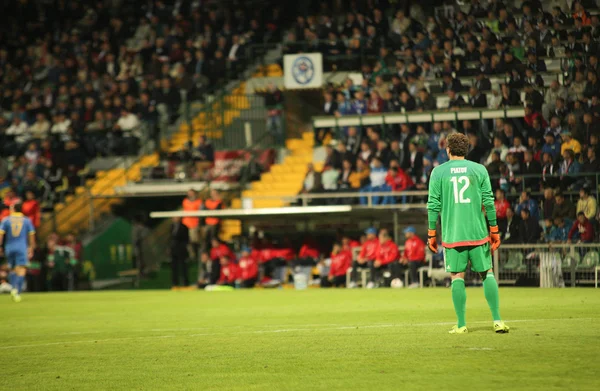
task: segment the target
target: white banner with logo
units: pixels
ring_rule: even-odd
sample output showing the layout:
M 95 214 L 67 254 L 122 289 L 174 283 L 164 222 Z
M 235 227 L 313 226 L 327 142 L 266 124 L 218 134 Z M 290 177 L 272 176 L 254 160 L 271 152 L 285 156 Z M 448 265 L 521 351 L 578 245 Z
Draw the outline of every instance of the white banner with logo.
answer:
M 284 58 L 284 85 L 286 89 L 321 88 L 323 83 L 323 62 L 321 53 L 301 53 L 303 54 L 285 55 Z

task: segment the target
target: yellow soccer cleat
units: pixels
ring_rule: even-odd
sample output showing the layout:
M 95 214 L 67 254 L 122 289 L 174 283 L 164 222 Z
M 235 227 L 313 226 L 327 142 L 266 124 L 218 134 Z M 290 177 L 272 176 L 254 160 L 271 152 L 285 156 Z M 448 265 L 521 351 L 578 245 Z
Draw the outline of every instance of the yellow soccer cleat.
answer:
M 498 321 L 493 323 L 493 328 L 495 332 L 500 334 L 503 333 L 508 333 L 509 331 L 509 327 L 502 321 Z
M 459 327 L 455 325 L 449 332 L 449 334 L 459 334 L 468 333 L 468 330 L 466 326 L 460 327 Z

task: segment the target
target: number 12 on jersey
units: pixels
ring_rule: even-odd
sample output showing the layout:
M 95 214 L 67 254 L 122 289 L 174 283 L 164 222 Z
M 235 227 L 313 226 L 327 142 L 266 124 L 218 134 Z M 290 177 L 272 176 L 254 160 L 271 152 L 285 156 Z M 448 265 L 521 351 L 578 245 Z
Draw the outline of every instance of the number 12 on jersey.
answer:
M 464 198 L 464 193 L 468 188 L 470 184 L 470 179 L 466 176 L 461 176 L 459 177 L 453 177 L 450 179 L 453 184 L 453 188 L 454 200 L 455 203 L 460 203 L 462 204 L 471 202 L 470 198 Z M 459 184 L 463 185 L 462 186 L 459 191 Z

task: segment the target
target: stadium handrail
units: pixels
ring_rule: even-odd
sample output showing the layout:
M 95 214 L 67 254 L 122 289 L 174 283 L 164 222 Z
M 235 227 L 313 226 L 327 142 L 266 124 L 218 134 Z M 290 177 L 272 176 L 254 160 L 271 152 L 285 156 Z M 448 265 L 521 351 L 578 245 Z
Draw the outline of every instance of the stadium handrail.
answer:
M 483 109 L 479 110 L 469 109 L 464 109 L 452 111 L 439 111 L 441 110 L 405 113 L 390 113 L 340 116 L 316 116 L 312 117 L 313 128 L 327 128 L 351 126 L 398 124 L 409 123 L 426 123 L 442 121 L 474 120 L 504 118 L 520 118 L 525 116 L 524 108 L 520 106 L 516 106 L 503 109 Z

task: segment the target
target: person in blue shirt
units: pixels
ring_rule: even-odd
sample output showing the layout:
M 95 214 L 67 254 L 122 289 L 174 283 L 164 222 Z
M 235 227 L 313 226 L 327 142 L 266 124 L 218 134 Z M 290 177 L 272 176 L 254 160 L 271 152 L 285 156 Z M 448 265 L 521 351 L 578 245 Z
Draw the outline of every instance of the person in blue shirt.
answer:
M 2 245 L 6 237 L 5 249 L 4 251 L 11 271 L 9 275 L 9 283 L 12 285 L 11 296 L 16 303 L 22 301 L 20 295 L 22 290 L 28 264 L 28 260 L 32 257 L 35 245 L 35 230 L 31 220 L 22 214 L 22 204 L 19 203 L 11 205 L 11 214 L 0 222 L 0 254 L 2 251 Z
M 544 135 L 545 140 L 545 144 L 542 146 L 541 153 L 549 153 L 552 157 L 553 159 L 557 157 L 560 153 L 561 149 L 561 145 L 560 141 L 556 140 L 556 138 L 553 133 L 546 133 L 545 137 Z
M 355 94 L 355 98 L 352 102 L 352 105 L 354 113 L 362 115 L 367 113 L 367 102 L 364 98 L 364 94 L 363 91 L 356 91 Z
M 550 228 L 547 237 L 546 235 L 547 242 L 556 242 L 563 243 L 567 241 L 568 237 L 568 233 L 570 228 L 566 225 L 564 219 L 558 217 L 554 219 L 554 225 Z M 551 219 L 546 219 L 549 220 Z
M 530 192 L 526 191 L 521 193 L 520 199 L 520 203 L 517 205 L 516 212 L 519 216 L 522 209 L 527 209 L 530 211 L 530 217 L 536 220 L 540 219 L 539 218 L 539 211 L 538 204 L 535 200 L 531 199 Z

